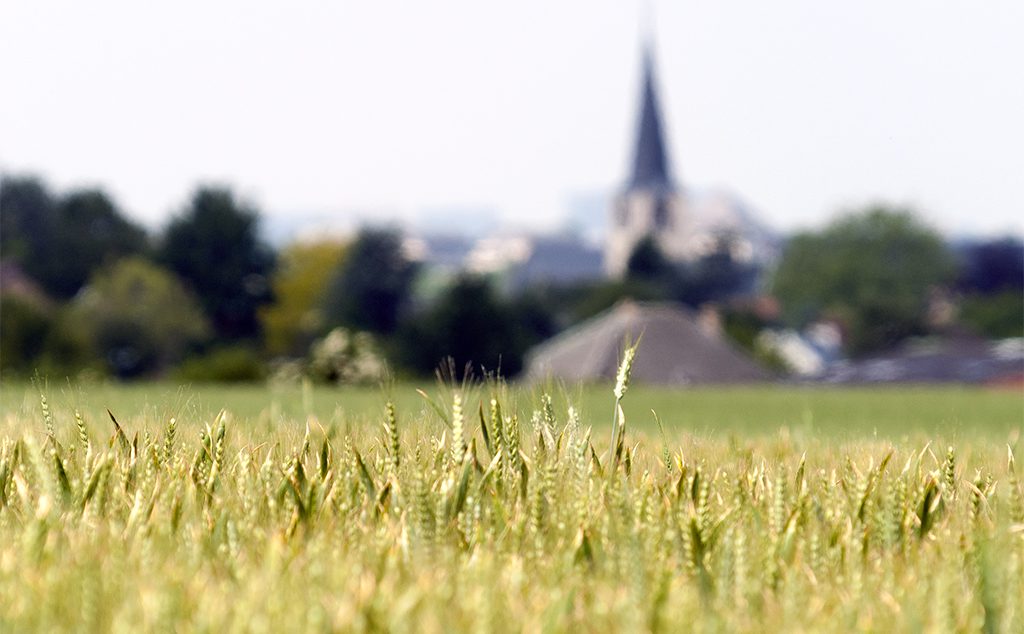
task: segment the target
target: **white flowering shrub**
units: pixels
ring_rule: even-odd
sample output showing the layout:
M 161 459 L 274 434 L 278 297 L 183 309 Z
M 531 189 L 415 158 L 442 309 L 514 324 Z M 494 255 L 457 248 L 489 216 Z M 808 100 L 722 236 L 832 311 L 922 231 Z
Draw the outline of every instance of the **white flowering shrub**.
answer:
M 314 342 L 310 351 L 309 373 L 315 378 L 333 383 L 354 384 L 374 383 L 383 379 L 386 373 L 386 365 L 372 336 L 365 332 L 354 332 L 340 327 L 332 330 L 324 337 Z

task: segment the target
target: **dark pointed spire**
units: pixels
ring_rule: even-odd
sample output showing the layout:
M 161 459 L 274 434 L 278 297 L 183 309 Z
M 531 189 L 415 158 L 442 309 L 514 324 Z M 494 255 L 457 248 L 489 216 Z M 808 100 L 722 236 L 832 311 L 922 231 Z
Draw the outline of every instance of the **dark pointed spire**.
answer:
M 653 57 L 649 44 L 644 50 L 643 71 L 643 80 L 639 126 L 632 171 L 628 189 L 650 188 L 661 189 L 672 189 L 673 185 L 669 167 L 667 152 L 655 85 L 653 66 Z

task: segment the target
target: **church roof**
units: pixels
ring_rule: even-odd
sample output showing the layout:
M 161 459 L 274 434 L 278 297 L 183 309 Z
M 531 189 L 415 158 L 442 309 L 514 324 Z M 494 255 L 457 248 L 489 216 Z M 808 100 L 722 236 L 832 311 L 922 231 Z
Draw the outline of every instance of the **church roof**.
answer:
M 627 189 L 672 189 L 673 185 L 667 153 L 663 125 L 658 102 L 653 67 L 653 57 L 649 47 L 644 54 L 640 118 L 631 177 Z
M 768 380 L 770 375 L 744 353 L 719 336 L 707 334 L 690 311 L 679 305 L 671 303 L 639 303 L 624 301 L 605 312 L 588 320 L 540 345 L 530 352 L 525 373 L 527 380 L 543 380 L 550 377 L 572 382 L 614 381 L 624 342 L 642 336 L 632 374 L 633 379 L 639 383 L 671 385 L 751 383 Z

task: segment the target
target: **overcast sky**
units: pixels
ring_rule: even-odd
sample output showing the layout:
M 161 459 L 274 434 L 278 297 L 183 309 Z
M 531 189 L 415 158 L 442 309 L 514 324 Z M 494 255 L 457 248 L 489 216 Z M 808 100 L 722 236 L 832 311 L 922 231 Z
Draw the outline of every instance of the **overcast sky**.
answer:
M 232 183 L 270 216 L 306 215 L 411 219 L 435 209 L 491 209 L 506 219 L 550 228 L 566 215 L 571 198 L 614 189 L 627 177 L 638 100 L 643 4 L 618 0 L 518 0 L 501 4 L 477 0 L 338 2 L 113 1 L 0 0 L 0 170 L 39 173 L 57 188 L 97 183 L 112 193 L 130 215 L 157 226 L 181 205 L 196 181 Z M 924 0 L 654 2 L 652 20 L 662 104 L 676 177 L 688 187 L 732 189 L 759 211 L 766 222 L 782 230 L 819 226 L 839 210 L 877 200 L 913 204 L 929 222 L 948 233 L 1024 233 L 1024 1 L 928 1 Z

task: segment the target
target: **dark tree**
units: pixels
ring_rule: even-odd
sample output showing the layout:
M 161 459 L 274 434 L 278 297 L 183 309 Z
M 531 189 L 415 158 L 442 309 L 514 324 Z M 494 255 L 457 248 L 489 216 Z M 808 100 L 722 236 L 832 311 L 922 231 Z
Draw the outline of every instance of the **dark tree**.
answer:
M 72 192 L 62 197 L 57 204 L 58 225 L 56 233 L 61 273 L 48 281 L 49 288 L 59 297 L 70 297 L 82 287 L 96 270 L 125 256 L 145 253 L 148 247 L 145 231 L 125 218 L 106 195 L 98 190 L 82 190 Z
M 41 183 L 34 179 L 4 179 L 0 190 L 1 244 L 2 253 L 16 262 L 51 295 L 64 299 L 73 296 L 97 269 L 124 256 L 143 253 L 147 250 L 147 236 L 143 229 L 126 219 L 110 198 L 98 189 L 75 190 L 53 201 Z
M 553 333 L 554 327 L 549 315 L 539 306 L 528 298 L 512 301 L 502 301 L 485 278 L 463 275 L 426 312 L 406 321 L 397 337 L 395 355 L 403 366 L 419 374 L 428 374 L 449 358 L 453 360 L 455 369 L 459 371 L 468 366 L 475 371 L 501 372 L 503 376 L 515 376 L 522 368 L 524 355 L 531 346 Z
M 738 261 L 727 248 L 721 248 L 681 267 L 675 281 L 672 294 L 677 301 L 695 307 L 708 302 L 721 301 L 753 291 L 759 270 L 754 265 Z
M 46 340 L 52 328 L 52 318 L 50 311 L 26 298 L 0 293 L 0 375 L 13 371 L 27 374 L 33 369 L 33 365 L 43 351 Z
M 329 285 L 323 309 L 328 326 L 345 326 L 353 329 L 387 335 L 394 332 L 402 315 L 408 304 L 415 268 L 403 254 L 400 234 L 394 231 L 379 229 L 364 229 L 351 246 L 345 258 Z
M 676 264 L 667 259 L 652 237 L 646 237 L 636 245 L 627 263 L 626 284 L 644 286 L 653 291 L 656 299 L 670 299 L 695 307 L 709 301 L 719 301 L 752 290 L 757 277 L 758 270 L 751 265 L 738 261 L 731 255 L 731 238 L 723 237 L 712 252 L 692 262 Z
M 36 267 L 46 263 L 53 255 L 53 232 L 56 224 L 55 205 L 52 196 L 40 180 L 29 177 L 5 177 L 0 177 L 0 257 L 17 262 L 25 272 L 36 280 L 41 278 Z
M 660 284 L 670 282 L 675 275 L 675 269 L 665 256 L 653 237 L 647 236 L 638 242 L 634 248 L 627 262 L 625 276 L 627 280 Z
M 268 280 L 274 265 L 274 253 L 259 237 L 259 216 L 255 208 L 237 199 L 228 188 L 202 187 L 195 192 L 186 208 L 167 228 L 160 250 L 160 260 L 188 284 L 198 297 L 212 324 L 217 337 L 226 340 L 252 339 L 260 334 L 257 308 L 271 300 Z

